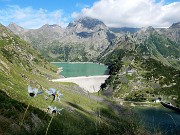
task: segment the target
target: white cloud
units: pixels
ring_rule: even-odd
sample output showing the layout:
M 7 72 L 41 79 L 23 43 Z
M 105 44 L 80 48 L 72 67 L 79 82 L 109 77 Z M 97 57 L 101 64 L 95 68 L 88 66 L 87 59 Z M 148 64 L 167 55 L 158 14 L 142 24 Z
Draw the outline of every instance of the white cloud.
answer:
M 25 28 L 29 28 L 33 29 L 34 28 L 38 28 L 45 24 L 58 24 L 63 27 L 67 26 L 67 24 L 68 18 L 64 17 L 63 15 L 63 11 L 61 10 L 57 10 L 50 12 L 44 9 L 38 9 L 38 10 L 31 8 L 33 7 L 28 7 L 22 8 L 16 5 L 12 5 L 14 6 L 9 6 L 5 9 L 0 9 L 0 19 L 2 24 L 7 25 L 11 22 L 17 23 L 19 25 Z
M 99 19 L 103 21 L 107 26 L 114 27 L 122 27 L 126 26 L 131 27 L 145 27 L 149 26 L 158 27 L 169 27 L 172 23 L 180 21 L 180 14 L 179 16 L 180 10 L 180 2 L 176 2 L 168 4 L 165 4 L 164 0 L 159 1 L 161 2 L 156 2 L 156 0 L 100 0 L 96 2 L 95 2 L 92 7 L 82 8 L 81 13 L 77 13 L 77 12 L 72 13 L 72 17 L 77 18 L 75 17 L 83 16 L 87 16 Z
M 71 15 L 72 18 L 77 18 L 82 15 L 77 12 L 73 12 Z
M 76 5 L 75 6 L 79 8 L 88 8 L 89 6 L 89 5 L 81 3 L 76 3 Z

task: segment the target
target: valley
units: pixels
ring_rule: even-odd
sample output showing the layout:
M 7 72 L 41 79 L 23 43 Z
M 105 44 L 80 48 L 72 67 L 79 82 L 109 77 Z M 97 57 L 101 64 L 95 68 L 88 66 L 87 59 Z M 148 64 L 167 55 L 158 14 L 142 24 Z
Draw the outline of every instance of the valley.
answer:
M 179 39 L 180 23 L 175 23 L 168 28 L 155 28 L 151 27 L 143 28 L 127 28 L 117 29 L 109 28 L 100 20 L 88 17 L 84 17 L 70 22 L 66 28 L 62 28 L 57 24 L 52 25 L 46 24 L 38 29 L 25 29 L 13 23 L 7 26 L 0 25 L 0 102 L 0 134 L 77 134 L 136 134 L 140 135 L 149 134 L 177 134 L 179 131 L 179 114 L 162 109 L 159 103 L 153 103 L 157 98 L 170 103 L 180 108 L 180 44 Z M 137 113 L 127 103 L 130 102 L 133 104 L 129 104 L 136 107 L 135 103 L 149 103 L 149 106 L 160 108 L 159 112 L 166 113 L 172 117 L 177 117 L 178 121 L 168 123 L 173 127 L 172 131 L 166 133 L 166 128 L 159 127 L 151 122 L 151 128 L 142 124 L 139 118 L 142 113 Z M 39 89 L 42 93 L 36 97 L 31 98 L 28 94 L 28 87 L 29 85 L 35 89 Z M 60 90 L 63 96 L 57 102 L 53 97 L 57 94 L 47 95 L 50 89 Z M 62 110 L 59 115 L 50 114 L 47 109 L 50 106 L 56 107 Z M 153 117 L 146 112 L 144 121 Z M 64 67 L 57 62 L 66 62 Z M 66 64 L 73 65 L 70 69 Z M 171 130 L 168 126 L 167 130 Z M 123 101 L 123 104 L 118 101 Z
M 143 134 L 147 132 L 143 127 L 139 127 L 139 122 L 135 119 L 130 119 L 133 113 L 128 108 L 124 109 L 118 105 L 113 109 L 111 105 L 116 105 L 107 99 L 105 99 L 90 95 L 77 85 L 69 82 L 55 83 L 48 80 L 50 80 L 59 78 L 56 67 L 51 64 L 38 52 L 28 43 L 12 33 L 9 29 L 2 25 L 0 25 L 0 59 L 1 57 L 0 66 L 0 134 L 20 134 L 70 134 L 114 134 L 118 133 L 122 134 L 126 133 Z M 64 95 L 59 100 L 55 100 L 52 95 L 47 94 L 53 89 L 60 91 Z M 34 92 L 38 89 L 39 93 L 32 93 L 28 90 L 30 85 Z M 58 114 L 55 109 L 52 113 L 48 108 L 54 108 L 59 110 Z M 124 113 L 128 113 L 127 117 L 121 117 Z M 118 113 L 113 110 L 119 110 Z M 107 102 L 101 102 L 105 100 Z

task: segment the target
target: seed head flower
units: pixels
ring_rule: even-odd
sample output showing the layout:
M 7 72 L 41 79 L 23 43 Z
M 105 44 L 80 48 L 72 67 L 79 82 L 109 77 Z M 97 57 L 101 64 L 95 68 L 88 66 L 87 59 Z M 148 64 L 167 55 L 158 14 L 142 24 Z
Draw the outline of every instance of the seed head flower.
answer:
M 54 101 L 59 100 L 60 102 L 60 97 L 64 97 L 63 96 L 62 92 L 61 94 L 60 91 L 55 90 L 57 89 L 51 88 L 47 91 L 47 92 L 49 96 L 52 95 L 53 96 L 53 100 L 56 100 Z
M 60 109 L 55 107 L 53 108 L 52 106 L 48 106 L 48 111 L 52 114 L 57 114 L 55 115 L 59 114 L 60 114 L 60 112 L 64 109 L 62 108 Z
M 39 92 L 37 88 L 35 88 L 33 89 L 32 87 L 28 85 L 28 92 L 31 97 L 34 97 L 38 95 L 38 94 L 42 94 L 44 92 L 42 90 L 40 91 Z

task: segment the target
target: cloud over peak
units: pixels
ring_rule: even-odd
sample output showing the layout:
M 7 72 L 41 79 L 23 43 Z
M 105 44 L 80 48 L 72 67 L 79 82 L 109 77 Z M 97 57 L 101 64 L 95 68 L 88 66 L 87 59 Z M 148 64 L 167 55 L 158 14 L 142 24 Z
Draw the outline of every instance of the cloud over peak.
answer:
M 154 0 L 100 0 L 96 2 L 95 2 L 93 6 L 91 7 L 83 8 L 80 13 L 76 13 L 75 11 L 72 15 L 73 17 L 86 16 L 99 19 L 104 22 L 107 26 L 114 27 L 126 27 L 124 26 L 131 27 L 145 27 L 149 26 L 158 27 L 169 27 L 172 23 L 180 21 L 180 15 L 179 17 L 180 9 L 180 2 L 176 2 L 168 4 L 166 4 L 163 0 L 159 2 L 157 2 Z

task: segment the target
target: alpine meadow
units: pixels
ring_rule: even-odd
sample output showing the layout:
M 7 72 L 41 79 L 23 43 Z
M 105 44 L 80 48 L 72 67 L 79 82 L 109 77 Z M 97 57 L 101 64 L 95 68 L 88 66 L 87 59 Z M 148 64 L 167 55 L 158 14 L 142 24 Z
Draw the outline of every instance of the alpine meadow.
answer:
M 41 3 L 33 0 L 29 2 L 6 0 L 0 0 L 0 99 L 0 135 L 178 135 L 180 131 L 180 17 L 176 15 L 180 12 L 180 2 L 176 0 L 173 1 L 167 0 L 162 1 L 146 0 L 125 1 L 121 0 L 93 0 L 81 1 L 83 0 L 61 2 L 54 0 Z

